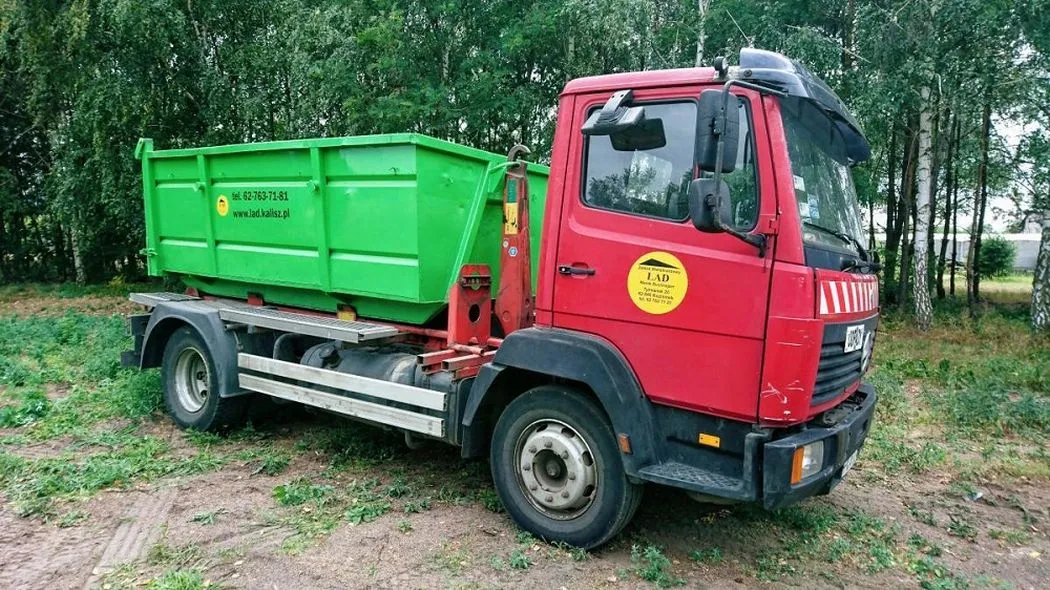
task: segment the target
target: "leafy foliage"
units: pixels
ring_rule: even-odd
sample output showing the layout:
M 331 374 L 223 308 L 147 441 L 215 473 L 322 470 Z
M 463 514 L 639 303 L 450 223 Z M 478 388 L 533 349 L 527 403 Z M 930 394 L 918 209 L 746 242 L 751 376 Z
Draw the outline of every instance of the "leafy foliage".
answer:
M 1011 3 L 956 0 L 888 5 L 882 2 L 843 0 L 822 3 L 727 0 L 698 11 L 694 1 L 496 0 L 485 2 L 418 0 L 236 0 L 109 2 L 2 0 L 0 8 L 0 280 L 106 279 L 115 274 L 133 278 L 145 272 L 138 252 L 144 242 L 140 176 L 133 152 L 138 137 L 154 137 L 159 148 L 413 130 L 500 153 L 517 141 L 532 146 L 536 154 L 549 154 L 558 94 L 568 80 L 585 75 L 698 65 L 750 45 L 784 52 L 822 75 L 853 109 L 873 143 L 875 158 L 855 170 L 862 201 L 876 205 L 886 202 L 890 177 L 906 188 L 904 148 L 914 129 L 921 84 L 937 89 L 936 162 L 955 161 L 956 177 L 972 179 L 977 171 L 980 104 L 990 102 L 995 115 L 1046 122 L 1047 9 L 1040 0 Z M 1039 175 L 1046 175 L 1045 141 L 1026 141 L 1015 150 L 994 136 L 988 186 L 1004 195 L 1019 174 L 1031 185 L 1017 203 L 1022 216 L 1038 211 Z M 947 153 L 950 118 L 964 122 L 959 146 Z M 896 175 L 889 173 L 889 145 L 896 145 Z M 890 275 L 899 249 L 892 244 L 887 259 Z
M 978 263 L 978 270 L 982 277 L 1000 277 L 1009 274 L 1012 269 L 1016 255 L 1016 248 L 1014 244 L 999 236 L 992 236 L 987 238 L 982 242 L 980 259 Z

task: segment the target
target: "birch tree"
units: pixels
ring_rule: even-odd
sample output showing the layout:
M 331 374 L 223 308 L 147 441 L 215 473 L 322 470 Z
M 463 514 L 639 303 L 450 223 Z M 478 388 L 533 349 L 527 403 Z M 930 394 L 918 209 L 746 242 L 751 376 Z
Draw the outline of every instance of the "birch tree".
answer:
M 1032 327 L 1037 330 L 1050 331 L 1050 207 L 1044 213 L 1042 224 L 1042 229 L 1040 247 L 1033 279 L 1033 290 L 1031 308 Z
M 933 156 L 931 139 L 932 123 L 931 90 L 927 84 L 920 89 L 920 100 L 917 174 L 916 217 L 915 221 L 913 293 L 916 321 L 920 330 L 925 331 L 929 329 L 932 321 L 932 308 L 928 278 L 928 252 L 929 214 L 931 206 L 931 173 Z
M 711 0 L 697 0 L 698 6 L 698 28 L 696 44 L 695 60 L 694 64 L 696 68 L 704 65 L 704 54 L 707 35 L 706 27 L 708 14 Z

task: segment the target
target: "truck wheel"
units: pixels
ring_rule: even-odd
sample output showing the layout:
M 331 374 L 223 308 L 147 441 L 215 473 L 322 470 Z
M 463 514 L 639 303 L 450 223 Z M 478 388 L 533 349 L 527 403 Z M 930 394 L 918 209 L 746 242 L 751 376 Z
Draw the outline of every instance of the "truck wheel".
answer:
M 214 431 L 234 426 L 241 421 L 248 401 L 242 397 L 223 398 L 219 396 L 218 375 L 212 356 L 207 346 L 196 331 L 186 326 L 175 331 L 166 343 L 162 363 L 162 374 L 165 406 L 175 423 L 182 428 L 206 431 Z
M 539 386 L 512 401 L 500 416 L 494 431 L 490 454 L 492 474 L 497 492 L 511 517 L 521 527 L 548 541 L 561 542 L 588 549 L 601 545 L 617 534 L 632 517 L 640 501 L 643 486 L 629 482 L 624 471 L 612 429 L 600 407 L 583 394 L 562 386 Z

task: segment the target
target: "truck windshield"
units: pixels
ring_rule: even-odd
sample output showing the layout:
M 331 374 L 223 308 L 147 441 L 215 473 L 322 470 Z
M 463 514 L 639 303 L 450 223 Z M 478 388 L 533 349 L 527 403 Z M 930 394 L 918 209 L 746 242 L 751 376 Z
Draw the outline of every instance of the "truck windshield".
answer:
M 864 238 L 860 211 L 843 140 L 839 132 L 824 112 L 807 100 L 791 97 L 782 99 L 783 117 L 797 203 L 805 242 L 812 245 L 859 253 L 858 245 Z

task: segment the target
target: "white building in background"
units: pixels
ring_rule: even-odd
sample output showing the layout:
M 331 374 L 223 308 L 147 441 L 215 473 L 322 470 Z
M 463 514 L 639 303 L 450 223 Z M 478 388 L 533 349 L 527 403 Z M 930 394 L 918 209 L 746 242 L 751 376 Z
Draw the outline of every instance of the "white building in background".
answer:
M 1013 243 L 1016 249 L 1016 254 L 1014 262 L 1014 270 L 1029 272 L 1034 271 L 1039 250 L 1041 233 L 1016 233 L 1014 234 L 984 234 L 984 240 L 994 235 Z M 960 264 L 965 264 L 967 254 L 969 246 L 969 235 L 959 234 L 955 260 Z M 941 240 L 942 235 L 938 232 L 934 237 L 933 248 L 933 254 L 939 257 Z M 885 234 L 876 234 L 876 241 L 880 244 L 885 244 Z M 947 256 L 951 260 L 952 242 L 950 235 L 947 247 Z

